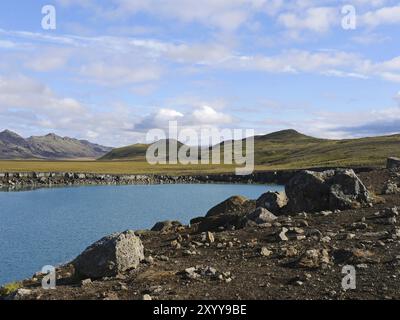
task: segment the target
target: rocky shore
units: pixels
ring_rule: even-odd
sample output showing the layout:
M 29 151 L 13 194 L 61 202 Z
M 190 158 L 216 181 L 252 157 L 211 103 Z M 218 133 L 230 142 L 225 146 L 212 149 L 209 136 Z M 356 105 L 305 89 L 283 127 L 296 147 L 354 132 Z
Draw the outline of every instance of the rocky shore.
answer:
M 400 210 L 400 164 L 383 169 L 366 170 L 356 173 L 350 169 L 340 169 L 320 171 L 298 171 L 286 182 L 285 192 L 279 193 L 268 192 L 253 200 L 235 195 L 213 208 L 203 217 L 194 218 L 188 226 L 176 221 L 157 222 L 151 230 L 128 231 L 107 236 L 90 246 L 70 263 L 57 268 L 57 286 L 55 290 L 42 289 L 43 274 L 35 274 L 32 278 L 3 288 L 0 293 L 4 299 L 91 299 L 114 300 L 235 299 L 400 299 L 400 225 L 398 221 Z
M 182 184 L 205 183 L 246 183 L 244 184 L 257 183 L 263 184 L 267 183 L 286 184 L 292 177 L 301 170 L 283 170 L 281 171 L 270 171 L 256 172 L 251 175 L 245 176 L 237 176 L 233 174 L 195 175 L 168 176 L 166 175 L 122 175 L 104 174 L 61 172 L 14 172 L 0 173 L 0 188 L 12 190 L 64 186 L 95 185 L 137 185 L 160 184 Z M 356 168 L 355 172 L 367 172 L 373 170 L 373 168 Z M 314 171 L 321 171 L 326 170 L 326 168 L 313 168 Z

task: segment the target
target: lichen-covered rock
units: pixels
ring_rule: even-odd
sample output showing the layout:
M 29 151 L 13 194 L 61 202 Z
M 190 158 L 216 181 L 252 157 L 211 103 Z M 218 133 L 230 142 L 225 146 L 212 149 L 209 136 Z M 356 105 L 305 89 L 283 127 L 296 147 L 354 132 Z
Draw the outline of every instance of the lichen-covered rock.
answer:
M 288 205 L 286 210 L 288 213 L 309 212 L 320 212 L 326 210 L 343 210 L 361 207 L 370 203 L 370 196 L 368 190 L 362 182 L 352 170 L 337 169 L 339 170 L 330 170 L 322 172 L 302 171 L 293 177 L 286 186 L 286 193 L 289 199 Z
M 133 231 L 129 230 L 121 233 L 116 233 L 105 237 L 91 245 L 72 262 L 75 269 L 76 274 L 81 277 L 96 279 L 99 278 L 116 276 L 125 271 L 136 268 L 144 257 L 144 249 L 141 240 L 137 237 Z
M 282 209 L 287 205 L 288 201 L 287 197 L 285 193 L 286 192 L 267 192 L 257 199 L 256 204 L 257 207 L 261 207 L 266 209 L 276 215 L 278 215 L 282 213 Z

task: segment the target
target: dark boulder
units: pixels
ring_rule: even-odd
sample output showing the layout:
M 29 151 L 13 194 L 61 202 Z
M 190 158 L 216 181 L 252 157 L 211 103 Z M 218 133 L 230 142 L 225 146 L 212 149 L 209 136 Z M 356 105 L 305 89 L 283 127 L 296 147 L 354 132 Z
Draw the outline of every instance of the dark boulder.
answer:
M 227 214 L 222 214 L 216 216 L 206 217 L 199 225 L 197 230 L 198 232 L 215 231 L 231 230 L 243 227 L 245 222 L 243 215 Z
M 295 175 L 286 186 L 286 193 L 289 199 L 288 205 L 286 209 L 287 213 L 310 212 L 318 212 L 326 210 L 343 210 L 360 207 L 366 205 L 370 202 L 370 196 L 368 190 L 362 182 L 352 170 L 337 169 L 339 170 L 330 170 L 322 172 L 302 171 Z
M 240 196 L 233 196 L 212 208 L 208 212 L 206 216 L 207 217 L 217 216 L 223 214 L 228 214 L 232 213 L 236 215 L 244 215 L 250 211 L 255 209 L 255 202 L 244 197 Z
M 391 157 L 387 159 L 387 169 L 395 169 L 400 168 L 400 158 Z

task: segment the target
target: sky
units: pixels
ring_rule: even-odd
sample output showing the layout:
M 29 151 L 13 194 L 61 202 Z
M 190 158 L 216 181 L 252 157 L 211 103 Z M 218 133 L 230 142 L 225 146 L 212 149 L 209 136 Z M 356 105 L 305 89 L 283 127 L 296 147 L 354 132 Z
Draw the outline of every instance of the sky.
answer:
M 147 130 L 167 127 L 168 121 L 175 120 L 183 127 L 198 130 L 202 127 L 252 129 L 259 135 L 290 128 L 320 138 L 347 138 L 400 133 L 400 1 L 382 0 L 292 0 L 71 0 L 1 0 L 0 5 L 0 129 L 10 129 L 26 137 L 54 133 L 116 147 L 145 141 Z M 55 20 L 48 20 L 48 11 L 41 12 L 49 4 L 55 9 Z M 44 28 L 42 22 L 55 22 L 55 29 Z

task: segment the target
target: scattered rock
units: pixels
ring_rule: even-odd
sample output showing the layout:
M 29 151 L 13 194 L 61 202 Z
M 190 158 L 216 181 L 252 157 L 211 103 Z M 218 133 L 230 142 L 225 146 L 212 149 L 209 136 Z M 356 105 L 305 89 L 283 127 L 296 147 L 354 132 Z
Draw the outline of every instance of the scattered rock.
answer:
M 387 159 L 387 169 L 395 169 L 400 168 L 400 158 L 392 157 L 391 157 Z
M 208 231 L 209 232 L 204 232 L 202 235 L 202 241 L 205 242 L 209 243 L 211 244 L 215 242 L 215 237 L 213 233 Z
M 400 193 L 400 188 L 397 184 L 392 182 L 388 182 L 385 186 L 383 192 L 387 195 L 395 195 Z
M 144 261 L 145 263 L 150 265 L 154 263 L 154 258 L 151 256 L 149 256 L 145 258 Z
M 150 295 L 146 294 L 144 296 L 143 294 L 142 300 L 147 301 L 151 301 L 152 299 L 152 297 Z
M 159 222 L 155 224 L 151 230 L 151 231 L 162 232 L 171 232 L 175 231 L 177 227 L 181 227 L 182 225 L 183 224 L 178 221 L 162 221 L 164 222 Z
M 90 246 L 72 262 L 75 268 L 76 273 L 80 276 L 94 279 L 106 277 L 112 277 L 130 269 L 134 269 L 139 265 L 140 261 L 144 259 L 144 249 L 141 240 L 136 236 L 134 232 L 129 230 L 122 233 L 116 233 L 103 238 Z
M 266 209 L 261 207 L 258 207 L 257 209 L 247 215 L 246 215 L 245 219 L 248 221 L 251 221 L 259 225 L 270 223 L 271 223 L 277 219 L 277 217 L 272 213 Z
M 273 252 L 267 248 L 266 247 L 262 247 L 260 250 L 260 255 L 266 257 L 267 257 L 271 256 Z
M 330 258 L 328 250 L 324 249 L 311 249 L 306 251 L 303 255 L 293 262 L 292 261 L 291 265 L 299 268 L 311 269 L 315 269 L 319 268 L 324 265 L 326 265 L 330 263 Z
M 19 288 L 13 295 L 13 300 L 24 300 L 28 298 L 28 297 L 32 295 L 32 290 L 23 288 Z
M 372 252 L 367 250 L 357 249 L 338 249 L 333 252 L 333 254 L 334 262 L 338 264 L 354 264 L 354 265 L 374 262 L 373 257 L 376 255 Z
M 92 280 L 90 279 L 91 278 L 87 279 L 81 281 L 81 286 L 84 287 L 89 285 L 92 284 Z
M 203 277 L 209 277 L 214 280 L 221 280 L 227 282 L 231 282 L 232 280 L 232 276 L 230 272 L 220 272 L 216 269 L 210 266 L 195 266 L 197 267 L 192 267 L 188 268 L 181 272 L 178 272 L 178 275 L 182 275 L 184 278 L 192 280 L 198 280 Z
M 282 228 L 281 232 L 278 233 L 278 241 L 288 241 L 289 239 L 286 234 L 289 230 L 288 229 L 284 227 L 285 228 Z

